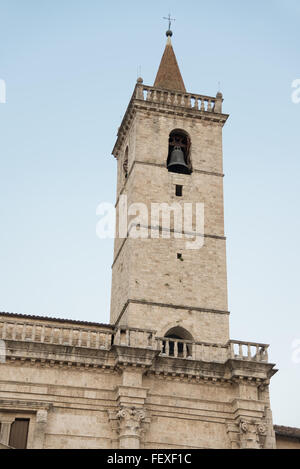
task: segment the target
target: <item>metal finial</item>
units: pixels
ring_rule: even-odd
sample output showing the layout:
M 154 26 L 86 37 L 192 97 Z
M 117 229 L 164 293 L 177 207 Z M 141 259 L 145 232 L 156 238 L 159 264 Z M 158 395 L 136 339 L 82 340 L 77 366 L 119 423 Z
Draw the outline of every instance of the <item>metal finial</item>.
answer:
M 172 36 L 173 32 L 172 34 L 171 27 L 172 21 L 176 21 L 176 19 L 171 18 L 171 14 L 169 13 L 168 17 L 163 17 L 163 19 L 168 20 L 169 28 L 167 32 L 166 33 L 167 36 Z

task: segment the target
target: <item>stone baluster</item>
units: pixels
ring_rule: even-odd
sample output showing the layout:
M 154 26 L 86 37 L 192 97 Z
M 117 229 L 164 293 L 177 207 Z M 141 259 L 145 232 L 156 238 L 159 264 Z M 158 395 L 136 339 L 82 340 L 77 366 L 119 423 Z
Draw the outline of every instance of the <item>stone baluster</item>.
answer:
M 194 109 L 198 110 L 199 108 L 199 102 L 197 97 L 195 97 L 194 106 L 193 105 Z
M 7 324 L 5 323 L 3 323 L 2 334 L 2 338 L 3 340 L 6 339 L 7 328 Z
M 187 345 L 185 342 L 183 345 L 183 358 L 187 358 Z
M 201 105 L 200 109 L 201 111 L 205 111 L 205 101 L 202 97 L 201 100 Z
M 128 346 L 132 345 L 131 344 L 131 341 L 132 331 L 131 331 L 128 329 L 126 329 L 126 334 L 125 332 L 126 336 L 125 334 L 126 340 L 125 345 Z
M 54 329 L 53 327 L 50 327 L 50 332 L 51 330 L 50 334 L 49 343 L 51 344 L 53 343 Z
M 23 324 L 22 329 L 21 340 L 24 341 L 26 336 L 26 331 L 27 325 L 25 324 Z
M 68 342 L 69 340 L 69 345 L 72 346 L 73 344 L 73 329 L 70 329 L 69 332 L 69 338 Z
M 174 345 L 174 357 L 177 358 L 178 356 L 178 348 L 179 344 L 178 341 L 174 341 L 173 343 Z
M 86 345 L 89 349 L 91 346 L 91 332 L 90 329 L 87 333 L 87 343 Z
M 169 340 L 166 340 L 165 351 L 166 355 L 169 356 L 170 351 L 170 347 Z
M 95 335 L 95 348 L 98 349 L 100 348 L 101 338 L 101 336 L 99 332 L 98 331 Z
M 82 341 L 82 330 L 80 330 L 78 336 L 78 341 L 77 346 L 80 347 L 81 347 Z
M 212 110 L 212 104 L 211 99 L 208 99 L 207 110 L 209 112 L 213 111 Z
M 36 324 L 33 324 L 32 326 L 32 330 L 31 339 L 34 343 L 35 340 L 36 334 Z
M 251 352 L 251 346 L 252 345 L 248 344 L 248 359 L 251 360 L 252 359 Z
M 242 359 L 243 357 L 243 351 L 242 344 L 239 344 L 239 358 Z
M 200 356 L 199 358 L 202 362 L 204 359 L 204 344 L 200 344 Z
M 264 350 L 263 358 L 265 362 L 266 360 L 268 363 L 268 347 L 264 347 L 263 351 Z
M 191 107 L 191 97 L 190 95 L 186 95 L 185 98 L 185 106 L 187 107 Z
M 194 360 L 198 360 L 199 358 L 199 348 L 198 344 L 194 343 L 188 343 L 190 344 L 186 344 L 186 358 L 193 358 Z
M 41 332 L 41 342 L 44 343 L 45 339 L 45 327 L 43 324 Z

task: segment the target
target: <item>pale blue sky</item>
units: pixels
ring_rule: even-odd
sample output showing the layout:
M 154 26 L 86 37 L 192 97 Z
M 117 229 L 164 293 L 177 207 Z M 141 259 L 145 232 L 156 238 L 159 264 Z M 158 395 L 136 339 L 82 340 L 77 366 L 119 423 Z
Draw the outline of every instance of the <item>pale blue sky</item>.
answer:
M 300 106 L 291 102 L 291 82 L 300 77 L 300 4 L 298 0 L 255 0 L 163 1 L 52 0 L 0 0 L 0 77 L 7 83 L 7 104 L 0 104 L 0 192 L 1 231 L 0 237 L 0 310 L 4 311 L 105 322 L 109 322 L 110 285 L 113 242 L 96 238 L 96 207 L 101 201 L 115 202 L 116 165 L 111 153 L 119 124 L 135 85 L 137 69 L 140 65 L 145 84 L 153 84 L 165 43 L 166 22 L 161 19 L 170 11 L 175 18 L 173 44 L 187 89 L 193 93 L 215 95 L 220 81 L 224 99 L 224 111 L 232 115 L 224 129 L 225 219 L 228 241 L 228 280 L 232 338 L 271 343 L 270 358 L 281 370 L 272 380 L 271 395 L 275 423 L 300 427 L 300 364 L 293 363 L 291 346 L 294 339 L 300 339 L 299 298 L 300 225 L 299 220 L 299 134 Z

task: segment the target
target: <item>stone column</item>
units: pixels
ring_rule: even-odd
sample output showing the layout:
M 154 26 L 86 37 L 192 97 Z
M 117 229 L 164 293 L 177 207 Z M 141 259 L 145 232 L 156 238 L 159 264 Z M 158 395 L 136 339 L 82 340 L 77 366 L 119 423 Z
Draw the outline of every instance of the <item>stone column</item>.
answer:
M 34 433 L 33 448 L 36 449 L 43 449 L 44 447 L 44 441 L 47 424 L 48 412 L 47 410 L 38 410 L 36 416 L 35 429 Z
M 117 418 L 119 419 L 119 445 L 120 449 L 140 449 L 140 441 L 142 430 L 142 423 L 145 418 L 145 414 L 144 410 L 138 408 L 132 407 L 122 407 L 117 414 Z

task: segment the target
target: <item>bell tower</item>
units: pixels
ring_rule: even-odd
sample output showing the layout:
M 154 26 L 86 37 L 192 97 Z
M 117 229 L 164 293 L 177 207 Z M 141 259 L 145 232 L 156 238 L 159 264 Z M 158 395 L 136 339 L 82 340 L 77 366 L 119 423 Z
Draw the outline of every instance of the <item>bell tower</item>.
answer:
M 178 65 L 171 41 L 172 32 L 168 30 L 167 41 L 153 87 L 144 85 L 143 80 L 139 78 L 120 127 L 113 153 L 118 163 L 117 190 L 117 224 L 112 273 L 111 324 L 133 328 L 157 330 L 157 335 L 224 345 L 229 339 L 229 315 L 227 301 L 226 255 L 226 239 L 224 235 L 222 142 L 222 129 L 228 117 L 222 110 L 223 97 L 220 92 L 214 97 L 187 92 Z M 188 219 L 190 209 L 193 214 L 189 222 L 190 230 L 180 231 L 177 216 Z M 170 229 L 166 230 L 163 223 L 163 212 L 170 215 Z M 196 217 L 196 206 L 201 207 L 202 221 L 200 229 Z M 127 217 L 127 226 L 124 231 L 124 221 Z

